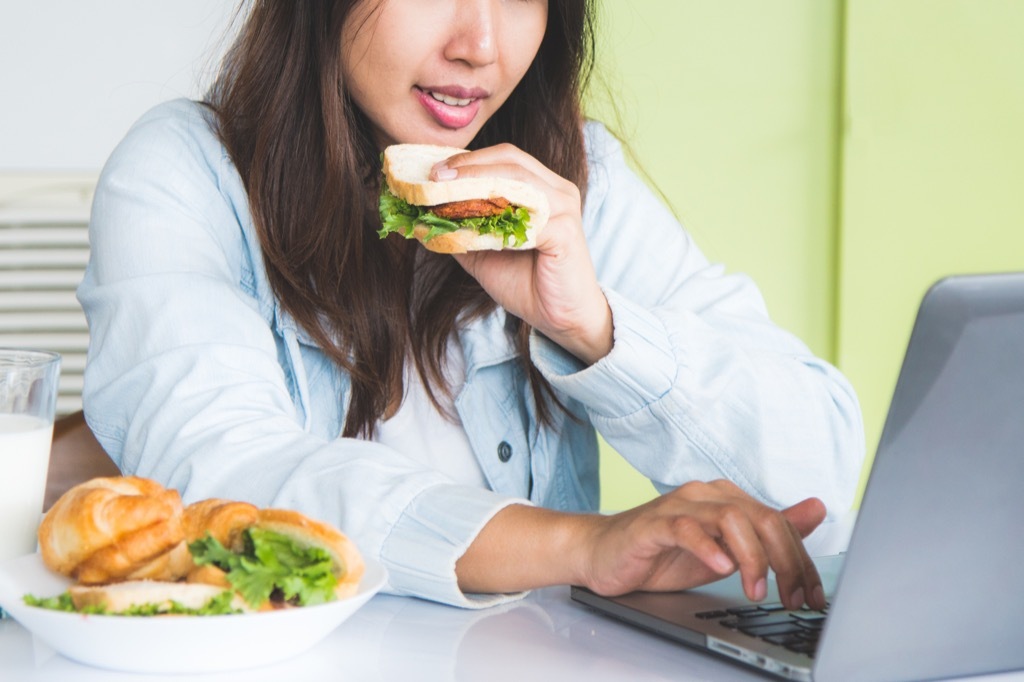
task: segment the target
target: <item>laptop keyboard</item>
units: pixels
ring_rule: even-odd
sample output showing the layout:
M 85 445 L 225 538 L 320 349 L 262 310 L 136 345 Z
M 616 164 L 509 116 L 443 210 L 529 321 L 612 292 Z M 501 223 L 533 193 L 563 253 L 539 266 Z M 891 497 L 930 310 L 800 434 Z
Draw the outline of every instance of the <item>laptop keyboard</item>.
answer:
M 813 658 L 819 637 L 827 615 L 828 607 L 823 610 L 813 610 L 806 606 L 799 610 L 789 611 L 780 603 L 753 605 L 696 613 L 696 617 L 707 620 L 718 620 L 720 624 L 726 627 L 786 648 L 797 653 L 805 654 Z

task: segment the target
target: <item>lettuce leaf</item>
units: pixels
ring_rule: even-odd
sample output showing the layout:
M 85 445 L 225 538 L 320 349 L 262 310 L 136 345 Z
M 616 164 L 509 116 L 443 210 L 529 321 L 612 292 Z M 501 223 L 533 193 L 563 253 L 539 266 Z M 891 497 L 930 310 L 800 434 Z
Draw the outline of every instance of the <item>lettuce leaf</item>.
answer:
M 338 581 L 330 554 L 321 548 L 301 547 L 285 535 L 254 527 L 244 531 L 245 551 L 240 554 L 235 554 L 209 535 L 188 545 L 195 563 L 199 565 L 212 564 L 227 572 L 227 579 L 250 606 L 257 607 L 273 596 L 301 606 L 324 603 L 335 599 L 335 591 Z
M 73 603 L 69 592 L 65 592 L 57 596 L 45 598 L 37 597 L 31 594 L 25 594 L 22 599 L 26 605 L 58 611 L 73 612 L 77 611 Z
M 386 182 L 382 182 L 382 190 L 379 202 L 379 211 L 383 227 L 377 233 L 382 239 L 394 231 L 408 239 L 413 237 L 413 228 L 420 223 L 430 227 L 424 241 L 428 241 L 436 236 L 462 229 L 472 229 L 481 234 L 496 234 L 502 237 L 504 245 L 520 246 L 526 242 L 529 225 L 529 213 L 525 208 L 508 206 L 500 215 L 451 220 L 437 216 L 425 208 L 412 205 L 393 194 L 388 187 Z
M 42 598 L 29 594 L 23 595 L 23 600 L 27 605 L 59 611 L 98 615 L 137 616 L 172 615 L 220 615 L 240 613 L 238 609 L 232 607 L 234 595 L 230 590 L 225 590 L 198 609 L 186 607 L 180 603 L 172 600 L 168 605 L 156 604 L 137 605 L 123 611 L 110 612 L 103 606 L 87 606 L 77 610 L 68 591 L 54 597 Z

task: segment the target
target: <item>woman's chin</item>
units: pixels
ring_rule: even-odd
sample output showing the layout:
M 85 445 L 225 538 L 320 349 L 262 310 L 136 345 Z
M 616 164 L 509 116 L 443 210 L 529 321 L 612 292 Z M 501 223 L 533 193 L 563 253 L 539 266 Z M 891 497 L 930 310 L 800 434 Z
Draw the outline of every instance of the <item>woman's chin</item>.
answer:
M 467 148 L 479 132 L 482 126 L 474 122 L 469 125 L 459 128 L 449 128 L 431 121 L 427 125 L 411 127 L 396 131 L 394 135 L 379 136 L 377 141 L 387 141 L 381 148 L 390 144 L 402 143 L 413 144 L 428 144 L 461 148 Z

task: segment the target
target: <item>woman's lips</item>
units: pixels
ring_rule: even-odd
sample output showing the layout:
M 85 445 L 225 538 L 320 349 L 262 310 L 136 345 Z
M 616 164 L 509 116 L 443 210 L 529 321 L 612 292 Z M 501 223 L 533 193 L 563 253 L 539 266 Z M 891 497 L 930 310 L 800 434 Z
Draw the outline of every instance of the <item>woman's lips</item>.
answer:
M 481 98 L 487 95 L 484 91 L 476 89 L 471 90 L 452 87 L 443 87 L 431 88 L 415 88 L 420 103 L 439 125 L 451 129 L 458 129 L 468 126 L 475 118 L 481 106 Z

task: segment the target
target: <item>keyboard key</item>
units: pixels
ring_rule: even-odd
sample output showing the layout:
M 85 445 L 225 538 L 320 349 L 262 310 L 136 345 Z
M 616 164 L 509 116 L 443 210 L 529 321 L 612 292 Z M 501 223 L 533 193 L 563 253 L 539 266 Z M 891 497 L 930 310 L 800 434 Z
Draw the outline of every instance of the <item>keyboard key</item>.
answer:
M 763 635 L 762 639 L 770 643 L 783 646 L 787 646 L 791 644 L 813 641 L 808 639 L 808 633 L 802 630 L 798 632 L 778 634 Z
M 788 622 L 751 626 L 742 626 L 738 629 L 744 633 L 754 637 L 765 638 L 769 636 L 775 636 L 806 631 L 793 621 Z
M 824 626 L 824 619 L 816 620 L 809 620 L 797 619 L 796 621 L 799 626 L 808 630 L 815 631 L 820 631 Z
M 799 612 L 794 612 L 792 616 L 796 619 L 807 622 L 821 622 L 825 620 L 826 616 L 824 613 L 818 612 L 805 612 L 801 611 Z
M 707 611 L 696 613 L 695 616 L 700 619 L 714 619 L 723 618 L 730 614 L 723 610 L 714 610 L 712 611 Z
M 785 648 L 796 653 L 801 653 L 813 657 L 816 649 L 816 642 L 795 642 L 785 645 Z
M 745 615 L 755 613 L 761 609 L 758 605 L 748 605 L 750 606 L 734 607 L 726 609 L 729 614 L 736 615 Z
M 751 627 L 784 623 L 797 625 L 794 620 L 786 611 L 781 613 L 763 613 L 746 616 L 738 616 L 725 619 L 720 622 L 722 625 L 731 629 L 740 629 L 746 627 Z

